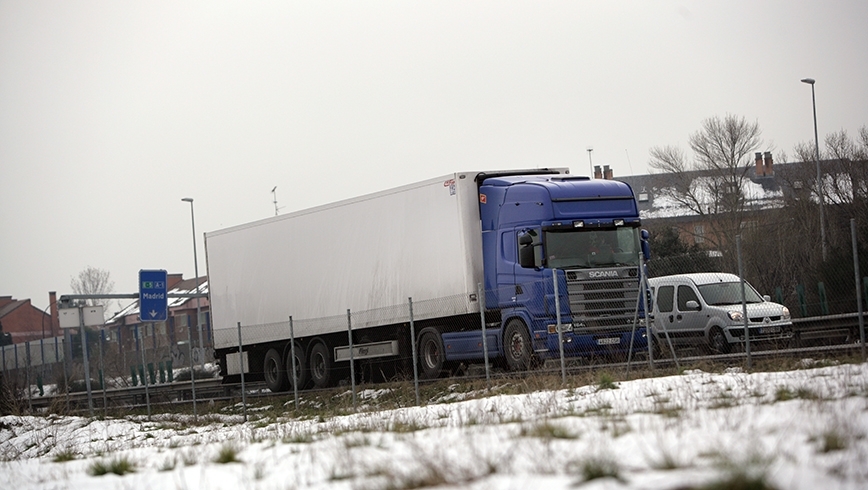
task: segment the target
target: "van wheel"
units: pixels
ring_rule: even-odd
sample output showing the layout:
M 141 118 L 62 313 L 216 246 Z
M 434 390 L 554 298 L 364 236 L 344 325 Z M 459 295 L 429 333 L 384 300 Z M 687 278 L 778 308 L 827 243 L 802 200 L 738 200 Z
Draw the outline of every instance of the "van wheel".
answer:
M 286 352 L 286 373 L 288 380 L 288 387 L 293 389 L 297 383 L 297 390 L 305 389 L 308 381 L 308 369 L 304 352 L 300 345 L 296 343 L 295 346 L 295 374 L 297 380 L 293 380 L 293 364 L 289 362 L 292 355 L 291 346 L 287 347 Z
M 333 363 L 328 347 L 321 341 L 317 341 L 312 348 L 310 354 L 310 376 L 315 388 L 326 388 L 332 384 L 334 373 Z
M 709 335 L 709 345 L 712 352 L 715 353 L 726 354 L 730 352 L 731 347 L 723 331 L 718 327 L 713 327 Z
M 436 328 L 430 327 L 422 330 L 418 337 L 419 361 L 422 370 L 421 377 L 424 379 L 435 379 L 439 377 L 445 363 L 445 352 L 441 335 Z
M 531 341 L 528 331 L 523 322 L 519 319 L 513 319 L 508 322 L 504 332 L 504 336 L 503 341 L 506 360 L 509 369 L 513 371 L 520 371 L 527 370 L 531 367 L 533 360 L 533 355 Z
M 280 353 L 275 348 L 269 349 L 264 358 L 263 365 L 264 380 L 268 389 L 274 393 L 285 391 L 288 387 L 289 381 L 286 374 Z

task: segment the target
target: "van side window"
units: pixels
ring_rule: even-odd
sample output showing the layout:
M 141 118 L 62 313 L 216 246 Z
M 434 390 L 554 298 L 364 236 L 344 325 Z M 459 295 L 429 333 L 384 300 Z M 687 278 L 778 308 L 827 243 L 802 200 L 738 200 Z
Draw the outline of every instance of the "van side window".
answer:
M 686 305 L 687 302 L 691 300 L 695 301 L 701 305 L 698 297 L 695 292 L 691 287 L 684 285 L 678 285 L 678 311 L 687 311 L 689 310 Z
M 662 313 L 667 313 L 673 310 L 674 286 L 660 286 L 657 293 L 657 301 L 658 311 Z

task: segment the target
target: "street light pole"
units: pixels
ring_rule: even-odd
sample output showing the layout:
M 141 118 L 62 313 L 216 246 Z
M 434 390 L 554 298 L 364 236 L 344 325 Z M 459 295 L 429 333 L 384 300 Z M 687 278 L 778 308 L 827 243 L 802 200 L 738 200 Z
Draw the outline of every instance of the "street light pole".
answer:
M 594 172 L 591 155 L 592 154 L 593 148 L 589 147 L 587 150 L 589 158 L 590 170 L 590 175 L 593 180 L 594 177 Z
M 800 81 L 811 85 L 812 95 L 813 115 L 815 138 L 815 158 L 817 178 L 818 193 L 820 205 L 820 220 L 821 236 L 822 258 L 824 262 L 827 260 L 827 251 L 825 230 L 824 209 L 824 186 L 821 177 L 817 123 L 816 103 L 814 86 L 816 81 L 811 78 L 805 78 Z
M 194 273 L 196 277 L 196 294 L 200 293 L 199 289 L 200 285 L 199 281 L 197 251 L 194 212 L 193 203 L 193 198 L 182 198 L 182 201 L 190 203 L 191 209 L 191 215 L 193 239 L 194 265 Z M 202 329 L 201 324 L 200 297 L 196 296 L 196 323 L 198 332 L 200 353 L 200 364 L 204 369 L 204 354 L 205 350 L 204 346 Z

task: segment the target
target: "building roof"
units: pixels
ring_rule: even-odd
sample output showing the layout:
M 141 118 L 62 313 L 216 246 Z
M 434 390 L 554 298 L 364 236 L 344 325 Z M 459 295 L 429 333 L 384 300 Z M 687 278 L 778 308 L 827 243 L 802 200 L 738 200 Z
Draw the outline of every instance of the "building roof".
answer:
M 7 315 L 19 307 L 28 304 L 30 300 L 12 300 L 0 307 L 0 319 Z

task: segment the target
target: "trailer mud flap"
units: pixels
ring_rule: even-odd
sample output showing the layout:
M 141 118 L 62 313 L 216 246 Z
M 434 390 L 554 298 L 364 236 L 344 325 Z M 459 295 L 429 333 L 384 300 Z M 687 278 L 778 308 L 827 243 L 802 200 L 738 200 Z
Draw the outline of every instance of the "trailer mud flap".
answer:
M 397 339 L 390 341 L 386 341 L 363 344 L 353 346 L 353 360 L 357 360 L 393 356 L 399 353 Z M 334 348 L 334 357 L 335 361 L 350 361 L 350 350 L 348 346 Z

